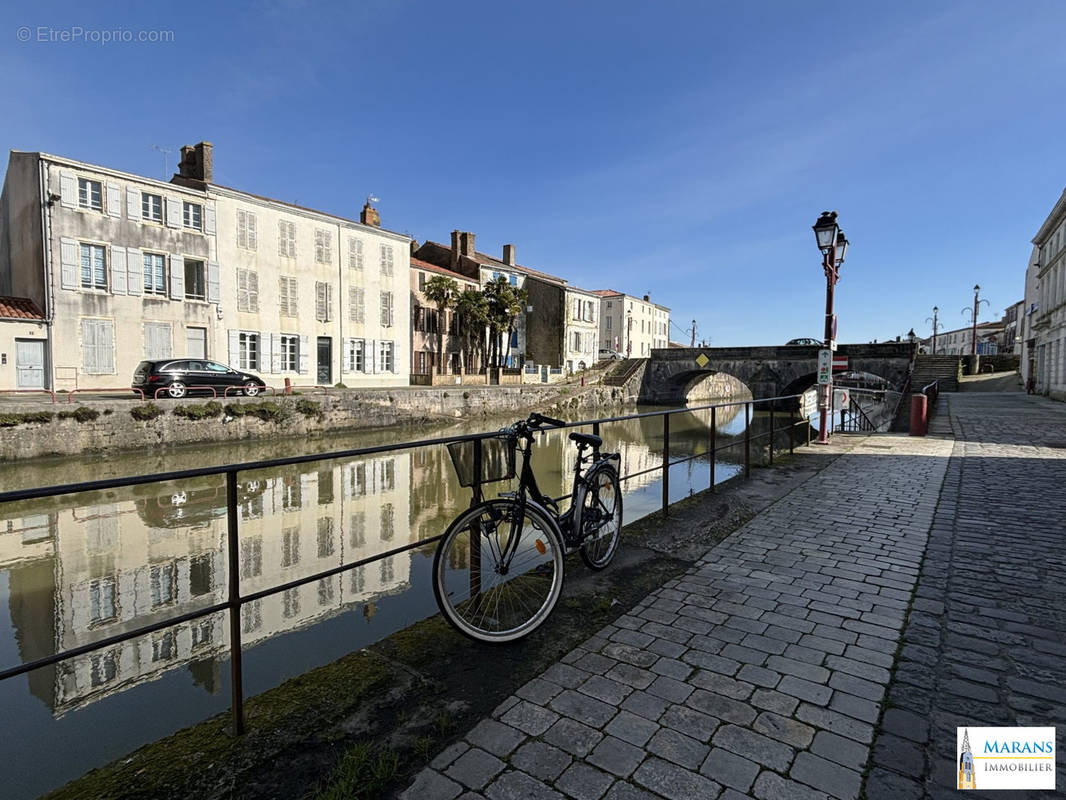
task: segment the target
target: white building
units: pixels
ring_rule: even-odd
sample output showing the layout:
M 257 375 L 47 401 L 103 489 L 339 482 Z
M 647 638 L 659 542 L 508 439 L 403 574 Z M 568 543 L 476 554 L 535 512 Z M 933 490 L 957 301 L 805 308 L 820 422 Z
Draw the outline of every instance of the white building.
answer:
M 1064 191 L 1032 241 L 1038 253 L 1035 266 L 1035 310 L 1031 307 L 1028 346 L 1024 359 L 1032 371 L 1036 391 L 1060 400 L 1066 399 L 1066 191 Z M 1029 299 L 1029 286 L 1027 280 L 1027 302 Z
M 566 286 L 564 292 L 566 310 L 564 334 L 564 364 L 568 373 L 573 373 L 594 365 L 598 361 L 600 309 L 600 298 L 596 293 L 570 286 Z
M 647 294 L 641 299 L 613 290 L 600 290 L 595 293 L 601 298 L 600 347 L 617 352 L 628 358 L 642 358 L 650 356 L 651 350 L 668 347 L 670 309 L 652 302 Z
M 377 212 L 366 206 L 361 223 L 213 184 L 211 144 L 183 147 L 179 173 L 168 183 L 46 154 L 12 152 L 0 202 L 0 294 L 30 299 L 43 310 L 49 334 L 40 348 L 45 388 L 127 388 L 138 361 L 173 357 L 208 358 L 262 374 L 268 384 L 279 385 L 288 377 L 296 384 L 406 385 L 409 372 L 409 238 L 377 227 Z

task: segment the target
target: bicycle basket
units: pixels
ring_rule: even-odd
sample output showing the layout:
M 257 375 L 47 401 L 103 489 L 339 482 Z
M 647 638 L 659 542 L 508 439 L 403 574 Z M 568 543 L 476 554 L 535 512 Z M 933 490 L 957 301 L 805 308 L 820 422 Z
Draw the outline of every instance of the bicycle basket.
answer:
M 509 480 L 515 477 L 515 456 L 516 440 L 507 436 L 448 443 L 447 447 L 461 487 L 471 487 L 476 483 L 475 456 L 475 449 L 479 441 L 481 446 L 480 483 Z

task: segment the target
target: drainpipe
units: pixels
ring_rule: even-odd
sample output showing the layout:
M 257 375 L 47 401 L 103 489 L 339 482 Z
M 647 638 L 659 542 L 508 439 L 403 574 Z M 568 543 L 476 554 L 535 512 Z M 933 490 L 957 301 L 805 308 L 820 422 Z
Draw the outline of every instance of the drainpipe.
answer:
M 45 164 L 44 159 L 39 159 L 39 183 L 41 207 L 41 220 L 43 271 L 45 282 L 45 300 L 46 350 L 48 378 L 46 388 L 55 391 L 55 373 L 53 339 L 54 301 L 54 285 L 51 268 L 50 223 L 50 209 L 47 190 L 47 184 Z

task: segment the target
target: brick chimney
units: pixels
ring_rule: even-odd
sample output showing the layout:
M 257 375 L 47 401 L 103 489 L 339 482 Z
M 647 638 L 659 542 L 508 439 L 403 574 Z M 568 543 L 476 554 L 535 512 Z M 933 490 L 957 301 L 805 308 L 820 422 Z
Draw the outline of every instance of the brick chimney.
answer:
M 510 266 L 515 266 L 515 245 L 511 244 L 505 244 L 503 247 L 503 257 L 502 259 L 504 263 Z
M 643 294 L 643 301 L 646 302 L 650 302 L 650 296 L 649 294 L 645 294 L 644 296 Z
M 419 246 L 417 239 L 412 238 L 410 245 L 410 253 L 412 257 L 415 257 Z
M 371 206 L 369 200 L 364 205 L 360 215 L 360 221 L 362 224 L 376 227 L 380 227 L 380 216 L 377 210 Z
M 213 144 L 203 141 L 195 145 L 181 146 L 181 158 L 178 169 L 178 174 L 183 178 L 208 183 L 213 182 L 213 167 L 212 150 Z
M 471 232 L 460 232 L 459 237 L 459 249 L 462 256 L 474 257 L 475 249 L 475 234 Z
M 450 268 L 454 271 L 458 271 L 457 269 L 459 260 L 460 238 L 460 231 L 454 229 L 451 234 Z

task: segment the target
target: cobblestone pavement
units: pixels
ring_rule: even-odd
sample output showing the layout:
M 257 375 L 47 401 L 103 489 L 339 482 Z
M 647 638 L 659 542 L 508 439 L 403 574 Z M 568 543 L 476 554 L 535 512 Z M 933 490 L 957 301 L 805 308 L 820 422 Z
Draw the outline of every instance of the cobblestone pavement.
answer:
M 519 690 L 420 773 L 401 796 L 408 800 L 573 798 L 577 800 L 665 798 L 792 800 L 858 798 L 886 688 L 953 445 L 949 440 L 887 435 L 859 439 L 840 437 L 834 447 L 851 449 L 705 554 L 686 575 L 668 583 Z
M 887 707 L 874 748 L 866 788 L 867 800 L 956 797 L 956 726 L 1058 726 L 1061 746 L 1066 716 L 1066 405 L 1017 393 L 1000 395 L 946 394 L 955 444 L 888 697 Z M 1052 793 L 976 792 L 976 796 L 1038 798 Z M 1059 756 L 1056 786 L 1066 789 L 1066 760 Z

